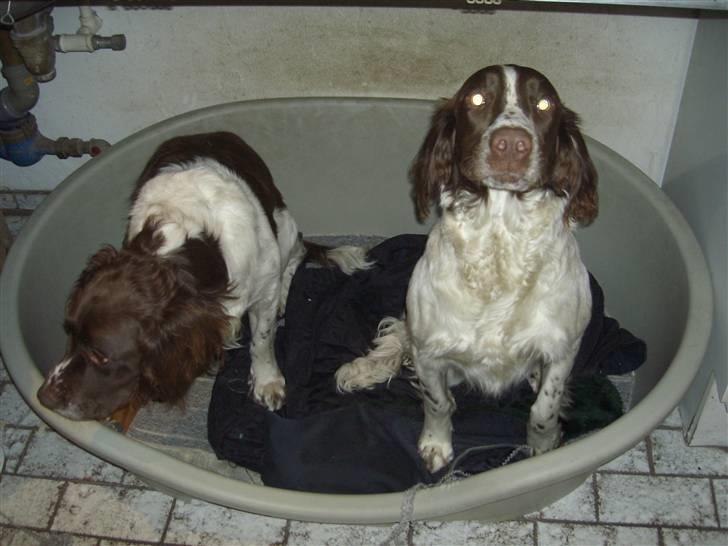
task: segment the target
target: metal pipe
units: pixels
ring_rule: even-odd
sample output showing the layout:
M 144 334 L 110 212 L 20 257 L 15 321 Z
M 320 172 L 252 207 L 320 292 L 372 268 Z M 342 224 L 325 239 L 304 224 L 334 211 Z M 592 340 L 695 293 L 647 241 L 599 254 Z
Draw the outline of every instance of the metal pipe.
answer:
M 63 52 L 93 52 L 99 49 L 123 50 L 126 46 L 126 37 L 122 34 L 118 34 L 110 36 L 101 36 L 97 35 L 98 30 L 102 27 L 103 23 L 102 19 L 96 14 L 94 10 L 87 6 L 81 6 L 79 19 L 81 24 L 76 34 L 61 34 L 54 36 L 54 46 L 56 51 Z
M 2 75 L 9 85 L 0 91 L 0 127 L 5 123 L 21 119 L 36 105 L 39 97 L 39 86 L 35 79 L 26 68 L 21 57 L 13 45 L 8 32 L 0 30 L 0 60 L 2 64 Z
M 23 59 L 26 66 L 39 82 L 46 82 L 52 80 L 55 76 L 55 50 L 53 40 L 53 18 L 51 14 L 52 7 L 49 7 L 21 20 L 16 21 L 10 33 L 11 40 Z
M 55 53 L 53 32 L 53 19 L 50 14 L 51 6 L 17 21 L 9 10 L 0 24 L 7 25 L 12 19 L 12 30 L 0 30 L 0 60 L 2 64 L 1 74 L 9 84 L 0 91 L 0 159 L 5 159 L 19 166 L 27 166 L 37 163 L 45 155 L 55 155 L 61 159 L 86 155 L 96 156 L 111 145 L 107 141 L 99 139 L 82 140 L 77 138 L 62 137 L 55 140 L 45 137 L 38 129 L 36 119 L 29 111 L 37 104 L 39 96 L 38 81 L 48 81 L 55 76 Z M 101 21 L 89 7 L 81 10 L 81 26 L 78 37 L 88 41 L 89 46 L 94 50 L 107 45 L 114 48 L 120 44 L 117 37 L 104 38 L 93 34 L 101 25 Z
M 27 166 L 35 164 L 45 155 L 54 155 L 61 159 L 86 155 L 97 156 L 112 145 L 106 141 L 99 139 L 84 140 L 76 138 L 63 137 L 53 140 L 42 135 L 38 129 L 35 117 L 31 114 L 27 114 L 23 120 L 18 121 L 12 130 L 0 130 L 0 159 L 5 159 L 19 166 Z

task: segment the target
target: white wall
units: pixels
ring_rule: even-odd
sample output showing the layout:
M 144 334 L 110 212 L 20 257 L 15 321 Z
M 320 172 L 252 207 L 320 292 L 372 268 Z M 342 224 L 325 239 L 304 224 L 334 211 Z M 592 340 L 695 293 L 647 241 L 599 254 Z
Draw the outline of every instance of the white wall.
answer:
M 176 114 L 214 104 L 236 100 L 294 96 L 368 96 L 434 98 L 451 95 L 471 72 L 490 64 L 511 63 L 530 65 L 548 75 L 567 104 L 582 115 L 584 130 L 628 158 L 658 183 L 662 180 L 697 22 L 687 17 L 642 16 L 604 13 L 537 12 L 500 10 L 492 14 L 462 12 L 448 9 L 237 6 L 134 10 L 95 8 L 105 22 L 101 34 L 125 33 L 128 45 L 124 52 L 57 54 L 57 79 L 41 86 L 40 102 L 33 111 L 44 134 L 49 137 L 105 138 L 113 143 L 146 126 Z M 59 160 L 48 156 L 34 166 L 21 168 L 0 160 L 0 186 L 16 189 L 52 189 L 86 159 Z M 55 8 L 55 33 L 72 33 L 78 28 L 77 8 Z
M 728 445 L 728 414 L 725 406 L 717 400 L 722 396 L 724 405 L 728 400 L 728 322 L 727 318 L 728 298 L 728 260 L 727 255 L 728 223 L 728 18 L 710 18 L 700 19 L 684 94 L 666 171 L 664 189 L 685 216 L 703 249 L 711 275 L 714 293 L 713 329 L 702 366 L 693 384 L 686 394 L 680 407 L 685 425 L 690 426 L 690 432 L 704 437 L 700 441 L 713 445 Z M 715 433 L 701 435 L 699 429 L 704 427 Z M 705 396 L 707 388 L 716 390 L 715 396 Z

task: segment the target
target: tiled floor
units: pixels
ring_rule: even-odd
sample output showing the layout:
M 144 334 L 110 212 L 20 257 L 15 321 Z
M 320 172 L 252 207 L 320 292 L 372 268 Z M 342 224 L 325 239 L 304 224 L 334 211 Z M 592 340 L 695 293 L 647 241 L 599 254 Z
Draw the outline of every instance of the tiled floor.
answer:
M 6 462 L 0 478 L 0 546 L 113 546 L 146 544 L 221 545 L 272 545 L 291 546 L 380 544 L 389 536 L 391 528 L 312 524 L 251 515 L 196 501 L 184 502 L 147 488 L 128 473 L 78 449 L 45 426 L 25 404 L 2 366 L 0 370 L 0 419 Z M 419 522 L 412 525 L 399 543 L 418 546 L 479 545 L 664 545 L 728 545 L 728 451 L 716 448 L 687 448 L 683 442 L 676 414 L 672 416 L 636 448 L 601 468 L 574 493 L 540 512 L 509 523 L 490 524 L 477 522 Z

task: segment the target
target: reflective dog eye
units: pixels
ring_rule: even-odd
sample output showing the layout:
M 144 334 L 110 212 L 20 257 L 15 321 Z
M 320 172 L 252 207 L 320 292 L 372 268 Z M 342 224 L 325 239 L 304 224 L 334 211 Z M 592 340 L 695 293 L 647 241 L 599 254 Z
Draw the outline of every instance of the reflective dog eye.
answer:
M 552 105 L 550 101 L 545 98 L 541 98 L 536 105 L 536 108 L 540 111 L 546 111 L 550 109 Z
M 95 350 L 90 350 L 87 354 L 89 361 L 97 367 L 101 367 L 109 362 L 109 358 L 99 351 Z
M 470 103 L 475 106 L 480 106 L 485 103 L 485 98 L 482 94 L 478 93 L 476 93 L 470 96 Z

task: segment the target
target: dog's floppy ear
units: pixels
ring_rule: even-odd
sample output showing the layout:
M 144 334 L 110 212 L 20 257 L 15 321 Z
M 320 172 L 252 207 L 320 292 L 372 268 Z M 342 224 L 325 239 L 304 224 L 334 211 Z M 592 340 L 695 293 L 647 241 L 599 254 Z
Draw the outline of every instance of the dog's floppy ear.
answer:
M 587 148 L 578 126 L 579 122 L 578 116 L 570 110 L 565 109 L 559 128 L 557 157 L 553 179 L 554 188 L 557 193 L 565 195 L 569 202 L 565 214 L 565 221 L 572 222 L 585 226 L 590 224 L 596 217 L 598 212 L 598 198 L 597 189 L 598 175 L 589 155 Z
M 229 330 L 229 318 L 220 302 L 210 298 L 198 298 L 174 298 L 162 309 L 158 309 L 158 316 L 145 322 L 142 326 L 138 341 L 142 352 L 142 365 L 140 383 L 140 394 L 142 401 L 152 400 L 173 403 L 182 400 L 194 379 L 214 366 L 221 356 L 226 334 Z
M 112 245 L 105 245 L 89 258 L 86 266 L 75 283 L 75 289 L 78 289 L 86 285 L 96 274 L 99 270 L 117 261 L 119 257 L 119 253 Z
M 448 185 L 452 176 L 453 151 L 455 135 L 455 114 L 454 99 L 442 101 L 432 118 L 430 128 L 421 147 L 412 164 L 410 171 L 410 180 L 412 184 L 412 194 L 418 219 L 423 222 L 429 215 L 431 205 L 439 200 L 440 193 L 444 187 Z

